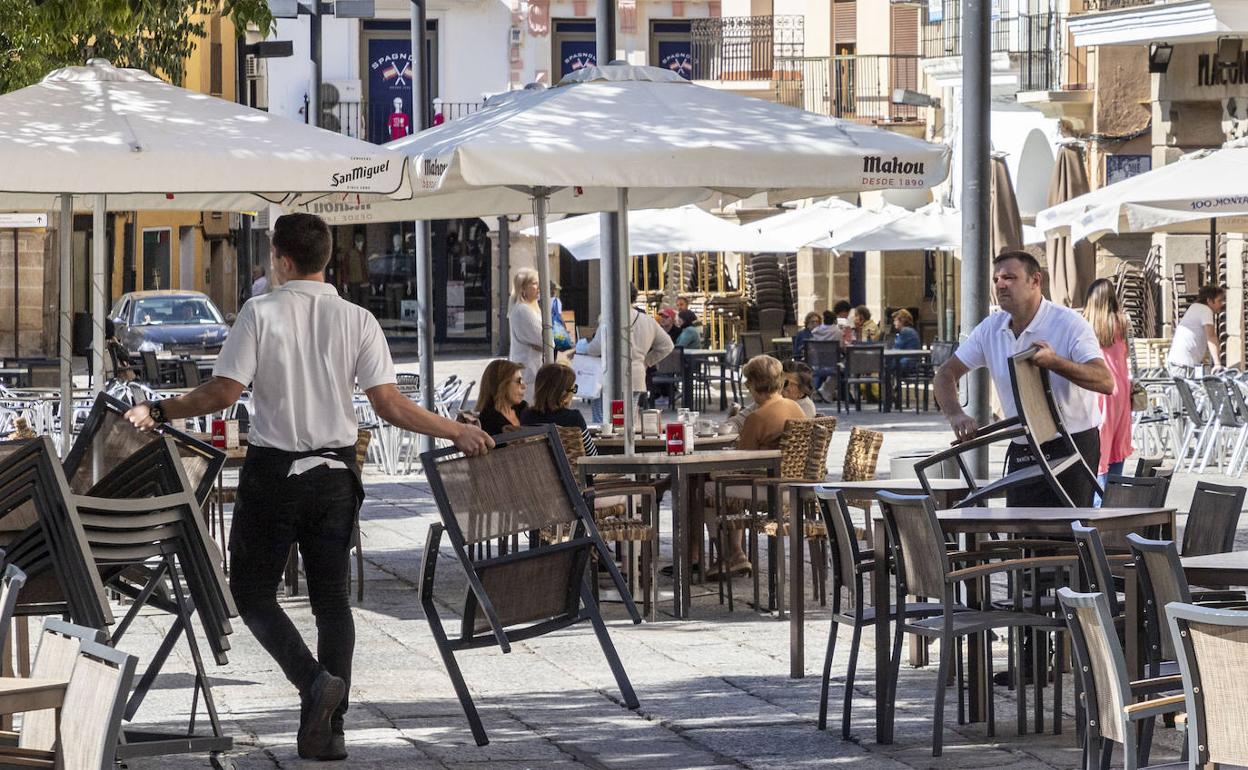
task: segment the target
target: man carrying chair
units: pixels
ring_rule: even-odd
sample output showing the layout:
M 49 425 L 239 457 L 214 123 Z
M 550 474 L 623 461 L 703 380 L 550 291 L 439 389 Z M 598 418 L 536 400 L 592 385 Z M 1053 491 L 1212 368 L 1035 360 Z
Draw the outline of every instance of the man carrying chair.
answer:
M 494 443 L 480 428 L 451 421 L 422 409 L 398 391 L 393 363 L 380 325 L 368 311 L 344 299 L 323 279 L 333 243 L 326 223 L 311 214 L 291 214 L 277 218 L 273 228 L 269 293 L 245 303 L 218 357 L 211 380 L 184 396 L 135 406 L 126 415 L 139 429 L 152 429 L 157 423 L 218 412 L 235 403 L 249 383 L 252 387 L 252 415 L 246 460 L 241 472 L 229 543 L 231 559 L 230 585 L 242 619 L 301 694 L 298 756 L 307 759 L 338 760 L 347 758 L 343 724 L 347 704 L 355 636 L 347 586 L 351 538 L 364 491 L 355 461 L 357 425 L 352 398 L 356 385 L 365 392 L 379 417 L 403 429 L 449 440 L 469 456 L 486 452 Z M 304 562 L 312 611 L 317 623 L 317 655 L 313 655 L 276 598 L 291 545 L 298 543 Z

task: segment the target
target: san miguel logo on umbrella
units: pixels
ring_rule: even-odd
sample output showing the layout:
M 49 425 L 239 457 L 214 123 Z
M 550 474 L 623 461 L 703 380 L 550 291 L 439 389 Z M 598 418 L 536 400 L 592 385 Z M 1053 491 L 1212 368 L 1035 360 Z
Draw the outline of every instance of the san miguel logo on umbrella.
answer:
M 385 174 L 390 170 L 391 162 L 387 160 L 378 164 L 358 165 L 345 172 L 333 172 L 330 182 L 330 188 L 337 189 L 344 186 L 348 189 L 358 189 L 370 191 L 375 187 L 370 182 L 374 177 Z

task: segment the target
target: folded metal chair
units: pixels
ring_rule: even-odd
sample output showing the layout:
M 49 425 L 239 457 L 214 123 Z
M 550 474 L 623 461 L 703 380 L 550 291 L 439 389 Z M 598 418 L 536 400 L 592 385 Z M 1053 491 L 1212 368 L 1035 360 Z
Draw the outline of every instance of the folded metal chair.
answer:
M 422 453 L 421 459 L 443 522 L 431 525 L 422 559 L 421 604 L 477 745 L 486 745 L 489 741 L 454 654 L 463 650 L 497 645 L 506 654 L 513 642 L 542 636 L 586 621 L 590 622 L 628 708 L 637 708 L 638 701 L 601 618 L 588 579 L 587 568 L 595 551 L 616 587 L 634 624 L 642 620 L 574 478 L 553 425 L 504 434 L 488 454 L 470 458 L 451 448 Z M 444 533 L 468 581 L 458 638 L 449 639 L 434 595 L 439 545 Z M 479 543 L 527 535 L 528 548 L 473 560 L 473 546 Z M 541 532 L 569 528 L 571 535 L 556 542 L 540 537 Z

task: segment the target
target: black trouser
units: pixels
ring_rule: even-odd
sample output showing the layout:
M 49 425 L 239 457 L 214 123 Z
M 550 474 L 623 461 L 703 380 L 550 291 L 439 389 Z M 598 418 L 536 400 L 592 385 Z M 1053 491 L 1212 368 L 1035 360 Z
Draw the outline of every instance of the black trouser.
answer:
M 1041 479 L 1033 483 L 1014 487 L 1006 491 L 1006 506 L 1023 507 L 1064 507 L 1063 503 L 1045 480 Z M 1058 480 L 1071 499 L 1075 507 L 1092 507 L 1095 489 L 1092 479 L 1076 464 L 1057 476 Z M 1094 428 L 1073 434 L 1074 444 L 1094 475 L 1099 466 L 1100 452 L 1100 429 Z M 1007 450 L 1006 474 L 1034 462 L 1030 455 L 1027 445 L 1012 443 Z M 1047 456 L 1060 447 L 1060 442 L 1052 442 L 1040 446 Z
M 255 462 L 250 457 L 241 472 L 229 543 L 231 557 L 230 588 L 244 623 L 300 692 L 305 694 L 322 668 L 350 683 L 355 634 L 349 600 L 349 553 L 360 499 L 358 482 L 352 471 L 321 466 L 294 477 L 286 477 L 283 465 Z M 317 654 L 314 658 L 297 628 L 277 602 L 277 592 L 292 544 L 297 543 L 302 556 L 311 608 L 317 624 Z M 339 725 L 348 705 L 346 697 L 333 718 Z

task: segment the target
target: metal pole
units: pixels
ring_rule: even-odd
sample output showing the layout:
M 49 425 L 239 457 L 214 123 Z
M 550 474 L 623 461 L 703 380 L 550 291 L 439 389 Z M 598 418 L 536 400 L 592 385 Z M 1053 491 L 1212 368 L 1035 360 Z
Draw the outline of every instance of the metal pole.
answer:
M 498 278 L 496 291 L 498 295 L 498 308 L 494 350 L 494 355 L 498 357 L 505 356 L 509 337 L 508 301 L 510 282 L 510 262 L 509 221 L 506 216 L 499 216 L 498 221 L 498 259 L 497 270 Z
M 961 30 L 963 55 L 962 158 L 963 262 L 961 280 L 961 338 L 966 339 L 974 328 L 987 315 L 990 254 L 990 45 L 989 37 L 991 0 L 963 0 Z M 987 371 L 981 367 L 967 376 L 968 413 L 982 426 L 989 422 L 989 380 Z M 988 459 L 986 448 L 972 453 L 973 471 L 981 477 L 987 477 Z
M 622 187 L 618 192 L 617 256 L 615 281 L 619 289 L 615 305 L 618 321 L 613 328 L 618 330 L 616 337 L 617 355 L 616 359 L 620 382 L 619 392 L 624 402 L 624 454 L 631 455 L 634 450 L 634 411 L 637 405 L 635 398 L 632 371 L 632 312 L 628 229 L 628 190 Z
M 13 348 L 13 354 L 15 358 L 20 357 L 19 346 L 19 327 L 20 317 L 19 313 L 20 301 L 20 277 L 19 241 L 20 232 L 16 227 L 12 230 L 13 238 Z
M 94 199 L 91 274 L 91 296 L 90 301 L 92 317 L 92 388 L 95 393 L 103 392 L 105 379 L 105 319 L 107 298 L 107 292 L 105 284 L 107 200 L 106 195 L 98 194 Z
M 553 362 L 554 349 L 551 304 L 550 270 L 547 234 L 547 221 L 549 201 L 549 189 L 540 187 L 534 189 L 533 210 L 537 232 L 536 255 L 535 254 L 539 285 L 539 311 L 541 315 L 542 333 L 542 360 L 544 364 Z
M 623 388 L 622 370 L 628 368 L 628 360 L 620 355 L 616 343 L 616 331 L 628 316 L 618 312 L 621 305 L 620 296 L 627 293 L 628 287 L 617 282 L 618 261 L 627 257 L 620 257 L 617 249 L 620 225 L 617 215 L 611 212 L 600 213 L 600 318 L 599 322 L 602 339 L 603 376 L 601 397 L 604 408 L 604 418 L 609 420 L 611 401 L 616 398 L 628 399 L 628 392 Z M 616 48 L 616 12 L 617 0 L 597 0 L 595 17 L 596 47 L 596 61 L 601 66 L 614 60 Z M 626 442 L 631 446 L 631 434 L 627 434 Z M 626 409 L 626 415 L 632 413 Z
M 73 414 L 72 361 L 73 279 L 72 248 L 73 216 L 73 195 L 63 194 L 61 200 L 59 230 L 60 264 L 59 287 L 59 334 L 60 384 L 61 452 L 63 457 L 69 450 L 72 438 Z
M 306 122 L 314 126 L 320 127 L 320 96 L 322 81 L 322 22 L 319 5 L 321 0 L 313 0 L 311 4 L 310 25 L 310 55 L 313 66 L 313 82 L 308 99 L 307 109 L 308 113 Z
M 433 297 L 432 258 L 428 221 L 415 221 L 414 225 L 415 247 L 415 275 L 417 287 L 418 315 L 418 346 L 421 401 L 425 409 L 435 409 Z M 423 107 L 427 100 L 424 49 L 424 32 L 426 25 L 425 0 L 411 0 L 410 21 L 412 80 L 412 105 L 413 119 L 419 131 L 427 128 L 428 111 Z M 433 438 L 422 433 L 418 438 L 418 447 L 421 452 L 431 451 L 434 447 Z

